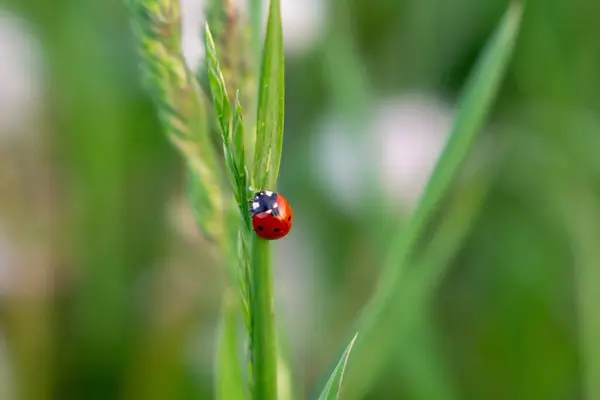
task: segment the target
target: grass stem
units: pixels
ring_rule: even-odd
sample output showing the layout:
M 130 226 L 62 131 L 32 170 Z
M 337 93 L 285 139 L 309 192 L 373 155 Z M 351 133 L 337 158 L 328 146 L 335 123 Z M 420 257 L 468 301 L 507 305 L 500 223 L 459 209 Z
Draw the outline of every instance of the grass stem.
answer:
M 254 379 L 254 398 L 262 400 L 277 399 L 277 362 L 276 339 L 274 320 L 274 311 L 269 242 L 254 236 L 252 243 L 252 255 L 253 259 L 251 296 L 252 300 L 252 352 Z

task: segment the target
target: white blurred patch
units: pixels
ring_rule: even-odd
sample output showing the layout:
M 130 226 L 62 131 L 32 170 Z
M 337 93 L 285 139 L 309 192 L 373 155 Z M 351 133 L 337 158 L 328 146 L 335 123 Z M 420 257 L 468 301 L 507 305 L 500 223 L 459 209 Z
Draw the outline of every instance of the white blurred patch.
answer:
M 290 54 L 296 54 L 305 52 L 310 49 L 322 34 L 326 17 L 325 3 L 320 0 L 282 0 L 281 5 L 284 45 L 285 53 Z M 205 50 L 203 39 L 203 32 L 205 20 L 205 0 L 181 0 L 182 16 L 182 48 L 185 60 L 191 69 L 196 70 L 204 60 Z M 248 10 L 248 0 L 235 0 L 236 5 L 241 12 L 245 14 Z M 268 12 L 268 0 L 263 0 L 263 29 L 266 24 Z
M 321 182 L 323 192 L 347 211 L 352 211 L 358 209 L 360 205 L 358 202 L 360 197 L 356 195 L 361 191 L 363 167 L 362 162 L 372 162 L 373 154 L 365 150 L 346 128 L 342 121 L 332 116 L 327 116 L 322 123 L 317 135 L 318 139 L 314 144 L 313 171 L 317 180 Z
M 33 120 L 38 112 L 41 104 L 42 88 L 42 78 L 41 47 L 39 42 L 33 35 L 24 22 L 13 14 L 0 10 L 0 139 L 30 130 L 23 128 Z
M 203 39 L 203 33 L 205 17 L 204 14 L 204 0 L 181 0 L 182 24 L 182 51 L 187 65 L 193 70 L 197 70 L 200 66 L 204 59 L 205 49 Z
M 386 196 L 391 200 L 398 203 L 407 211 L 413 207 L 425 185 L 449 134 L 452 120 L 452 109 L 436 97 L 429 95 L 411 95 L 381 101 L 375 108 L 371 122 L 367 124 L 367 143 L 362 142 L 344 130 L 342 122 L 330 117 L 322 124 L 314 150 L 314 172 L 317 179 L 334 200 L 348 211 L 355 211 L 360 207 L 358 194 L 365 179 L 363 174 L 366 167 L 377 174 L 373 179 L 377 179 L 381 184 Z
M 319 37 L 323 34 L 326 17 L 326 3 L 322 0 L 281 0 L 281 9 L 285 52 L 289 54 L 299 54 L 307 52 L 315 43 Z
M 305 52 L 316 42 L 323 32 L 326 20 L 326 2 L 319 0 L 281 0 L 281 14 L 285 54 L 296 54 Z M 263 0 L 262 10 L 263 14 L 263 28 L 265 28 L 268 16 L 269 0 Z M 235 0 L 243 13 L 248 13 L 248 8 L 249 0 Z
M 417 95 L 383 102 L 379 106 L 375 116 L 375 123 L 371 131 L 377 136 L 379 147 L 378 161 L 380 173 L 380 179 L 390 198 L 412 209 L 421 193 L 444 146 L 451 129 L 452 119 L 452 112 L 451 108 L 436 98 L 429 96 Z

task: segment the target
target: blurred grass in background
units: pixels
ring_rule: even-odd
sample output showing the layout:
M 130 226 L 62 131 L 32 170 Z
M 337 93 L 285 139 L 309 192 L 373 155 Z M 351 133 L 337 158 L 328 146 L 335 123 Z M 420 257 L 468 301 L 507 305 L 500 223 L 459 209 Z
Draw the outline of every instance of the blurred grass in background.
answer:
M 212 398 L 216 335 L 226 272 L 194 226 L 192 213 L 185 204 L 182 165 L 162 133 L 153 106 L 141 86 L 137 57 L 125 5 L 119 0 L 96 2 L 7 0 L 0 17 L 0 399 L 169 399 Z M 366 399 L 596 399 L 600 394 L 600 316 L 593 307 L 600 302 L 600 115 L 600 49 L 596 43 L 600 5 L 593 1 L 528 1 L 515 54 L 488 124 L 442 211 L 434 216 L 430 243 L 424 243 L 414 268 L 429 262 L 449 263 L 435 298 L 424 305 L 399 302 L 398 313 L 409 311 L 410 323 L 402 322 L 388 365 L 377 374 Z M 286 63 L 286 129 L 279 188 L 294 206 L 295 228 L 288 238 L 275 244 L 276 305 L 283 345 L 289 356 L 298 400 L 314 392 L 344 345 L 353 321 L 374 288 L 393 234 L 406 220 L 449 131 L 459 92 L 481 49 L 506 8 L 507 1 L 355 0 L 282 1 Z M 202 1 L 184 0 L 184 45 L 191 64 L 201 55 Z M 436 260 L 448 246 L 457 246 L 455 258 Z M 471 224 L 467 235 L 456 239 L 453 228 Z

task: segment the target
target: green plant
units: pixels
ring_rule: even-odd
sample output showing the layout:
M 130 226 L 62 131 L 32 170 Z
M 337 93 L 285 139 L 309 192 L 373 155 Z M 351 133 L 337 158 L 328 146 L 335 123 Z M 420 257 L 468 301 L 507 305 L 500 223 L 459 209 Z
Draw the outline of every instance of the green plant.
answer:
M 522 5 L 516 2 L 511 4 L 496 33 L 491 39 L 470 78 L 461 97 L 459 109 L 451 135 L 422 195 L 418 205 L 408 222 L 395 236 L 386 259 L 380 282 L 371 300 L 364 309 L 353 331 L 359 333 L 348 368 L 349 389 L 347 395 L 351 398 L 360 397 L 384 365 L 396 331 L 388 328 L 395 325 L 393 311 L 400 304 L 423 304 L 415 298 L 424 299 L 431 296 L 435 288 L 434 283 L 443 272 L 444 267 L 457 249 L 457 245 L 445 246 L 443 250 L 434 249 L 433 253 L 438 255 L 441 261 L 414 262 L 420 269 L 408 270 L 416 249 L 422 241 L 432 217 L 447 194 L 467 156 L 470 149 L 488 114 L 511 56 L 518 31 L 522 12 Z M 457 237 L 463 237 L 470 225 L 466 224 L 452 234 Z M 352 368 L 352 359 L 360 360 L 360 368 Z M 404 313 L 413 314 L 409 309 Z M 469 214 L 465 222 L 472 218 Z M 453 397 L 447 393 L 445 397 Z
M 247 212 L 247 201 L 251 196 L 250 187 L 276 189 L 283 140 L 284 108 L 284 64 L 279 0 L 271 0 L 263 50 L 258 92 L 255 134 L 249 141 L 247 135 L 255 132 L 244 121 L 239 88 L 229 88 L 221 68 L 217 48 L 208 25 L 205 30 L 206 50 L 206 72 L 221 141 L 226 176 L 230 187 L 223 187 L 217 153 L 210 141 L 209 126 L 204 97 L 195 76 L 184 64 L 179 42 L 180 11 L 176 0 L 130 0 L 146 74 L 146 81 L 155 101 L 169 137 L 185 158 L 190 178 L 190 200 L 196 213 L 198 225 L 221 249 L 239 288 L 243 313 L 250 344 L 249 381 L 253 398 L 277 399 L 277 342 L 274 319 L 270 253 L 269 243 L 253 234 Z M 385 360 L 383 353 L 365 354 L 366 345 L 377 333 L 377 326 L 384 323 L 400 292 L 405 292 L 420 304 L 429 296 L 450 255 L 457 250 L 457 238 L 463 237 L 473 213 L 470 208 L 467 216 L 460 214 L 459 223 L 451 218 L 442 228 L 441 239 L 433 242 L 435 258 L 425 257 L 415 264 L 421 268 L 414 277 L 405 271 L 417 244 L 421 241 L 430 218 L 448 192 L 489 110 L 509 59 L 520 21 L 521 6 L 514 2 L 467 85 L 451 137 L 420 202 L 407 227 L 402 230 L 392 244 L 380 286 L 359 320 L 354 336 L 331 375 L 319 398 L 339 398 L 346 365 L 351 366 L 350 351 L 357 360 L 371 359 L 369 372 L 352 374 L 352 367 L 348 370 L 352 396 L 359 395 Z M 221 398 L 240 397 L 246 391 L 237 356 L 236 308 L 228 290 L 224 303 L 221 343 L 219 347 L 217 387 Z M 253 25 L 255 42 L 258 28 L 259 3 L 254 2 Z M 470 196 L 479 200 L 481 191 Z M 389 344 L 387 337 L 382 348 Z M 231 93 L 237 93 L 232 102 Z
M 275 399 L 277 395 L 277 353 L 274 317 L 269 243 L 252 234 L 248 212 L 249 186 L 274 189 L 277 183 L 283 139 L 283 104 L 284 98 L 282 33 L 279 1 L 271 1 L 262 61 L 256 122 L 255 149 L 247 149 L 248 141 L 245 135 L 250 130 L 244 124 L 238 89 L 235 100 L 231 101 L 224 75 L 221 69 L 215 42 L 207 25 L 205 32 L 207 56 L 206 72 L 221 139 L 226 174 L 231 188 L 223 188 L 216 152 L 210 141 L 209 126 L 204 98 L 194 75 L 184 63 L 180 45 L 180 11 L 178 2 L 173 0 L 132 0 L 130 4 L 134 17 L 134 27 L 144 62 L 147 86 L 152 94 L 169 137 L 182 154 L 186 162 L 190 179 L 190 201 L 195 211 L 198 224 L 203 230 L 222 250 L 232 276 L 237 276 L 241 297 L 242 308 L 250 341 L 250 380 L 254 398 Z M 220 348 L 219 363 L 223 378 L 237 381 L 217 386 L 223 398 L 230 398 L 231 393 L 243 393 L 242 376 L 234 373 L 238 367 L 236 350 L 235 320 L 229 295 L 225 300 L 222 341 Z

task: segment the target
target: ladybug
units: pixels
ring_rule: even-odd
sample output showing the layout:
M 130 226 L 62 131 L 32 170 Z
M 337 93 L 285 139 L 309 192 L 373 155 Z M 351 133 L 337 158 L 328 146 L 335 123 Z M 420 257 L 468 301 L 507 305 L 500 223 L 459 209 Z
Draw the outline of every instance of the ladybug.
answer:
M 279 239 L 287 235 L 291 229 L 293 216 L 291 208 L 286 200 L 281 194 L 266 190 L 257 192 L 249 202 L 251 204 L 250 211 L 252 214 L 252 223 L 254 230 L 258 236 L 264 239 L 271 240 Z

